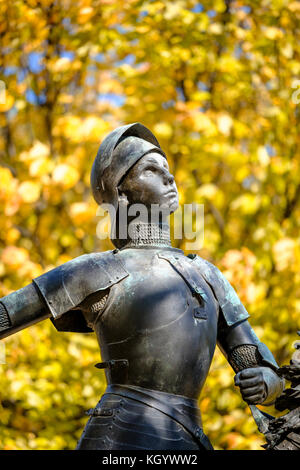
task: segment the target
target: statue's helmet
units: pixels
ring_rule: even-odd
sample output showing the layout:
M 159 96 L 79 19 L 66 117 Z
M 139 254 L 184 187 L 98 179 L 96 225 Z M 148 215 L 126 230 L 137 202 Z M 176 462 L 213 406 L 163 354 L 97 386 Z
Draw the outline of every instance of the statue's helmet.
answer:
M 150 152 L 156 152 L 167 158 L 156 138 L 150 130 L 140 123 L 134 123 L 127 125 L 118 127 L 105 137 L 99 148 L 91 170 L 91 186 L 94 198 L 99 205 L 106 204 L 110 204 L 114 209 L 116 215 L 119 203 L 119 196 L 118 187 L 121 181 L 137 161 Z M 112 234 L 114 227 L 116 221 L 112 220 Z

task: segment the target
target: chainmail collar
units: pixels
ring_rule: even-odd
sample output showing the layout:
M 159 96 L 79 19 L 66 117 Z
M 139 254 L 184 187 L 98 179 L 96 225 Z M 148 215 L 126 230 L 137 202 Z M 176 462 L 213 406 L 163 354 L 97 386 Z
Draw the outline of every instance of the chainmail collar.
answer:
M 154 246 L 171 247 L 170 232 L 169 224 L 165 223 L 160 224 L 141 222 L 131 222 L 130 227 L 130 239 L 126 241 L 122 249 L 132 247 Z

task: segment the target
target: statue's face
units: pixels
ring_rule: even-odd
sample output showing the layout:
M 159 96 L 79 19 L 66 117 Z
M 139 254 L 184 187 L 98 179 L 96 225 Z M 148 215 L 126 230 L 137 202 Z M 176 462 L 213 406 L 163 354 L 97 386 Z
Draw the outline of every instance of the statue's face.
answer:
M 178 193 L 174 178 L 170 172 L 167 160 L 160 154 L 155 152 L 151 152 L 140 159 L 133 167 L 126 176 L 119 188 L 120 192 L 126 195 L 129 204 L 144 204 L 148 209 L 153 204 L 158 204 L 161 208 L 168 209 L 172 214 L 178 207 Z

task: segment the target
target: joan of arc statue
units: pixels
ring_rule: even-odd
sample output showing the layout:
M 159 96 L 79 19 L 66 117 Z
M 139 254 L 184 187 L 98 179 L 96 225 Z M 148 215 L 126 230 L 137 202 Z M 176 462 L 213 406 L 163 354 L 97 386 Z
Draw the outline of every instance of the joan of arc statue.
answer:
M 114 250 L 82 255 L 34 279 L 31 284 L 0 299 L 0 338 L 4 338 L 36 322 L 50 318 L 58 331 L 95 332 L 99 343 L 102 361 L 97 367 L 105 369 L 107 385 L 104 395 L 92 411 L 76 449 L 121 450 L 149 449 L 154 450 L 209 450 L 214 449 L 203 431 L 197 401 L 206 379 L 217 343 L 236 373 L 235 380 L 246 403 L 270 405 L 283 391 L 283 381 L 276 373 L 278 366 L 267 346 L 260 342 L 248 321 L 249 315 L 230 284 L 216 267 L 196 254 L 185 256 L 183 251 L 172 246 L 167 220 L 162 217 L 154 223 L 150 217 L 151 205 L 158 205 L 172 213 L 178 206 L 178 194 L 174 178 L 170 172 L 166 156 L 152 132 L 139 122 L 117 128 L 103 140 L 92 167 L 91 184 L 94 197 L 99 205 L 110 204 L 118 215 L 121 206 L 129 209 L 135 204 L 142 204 L 147 208 L 149 217 L 137 222 L 129 218 L 130 230 L 127 237 L 118 237 L 121 228 L 116 216 L 112 222 Z

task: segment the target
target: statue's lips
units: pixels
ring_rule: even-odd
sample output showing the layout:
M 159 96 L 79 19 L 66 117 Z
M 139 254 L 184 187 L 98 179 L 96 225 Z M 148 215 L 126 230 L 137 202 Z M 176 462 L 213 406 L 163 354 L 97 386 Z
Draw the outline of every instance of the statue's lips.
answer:
M 165 192 L 165 196 L 176 196 L 177 198 L 177 192 L 175 191 L 170 191 L 166 193 Z

